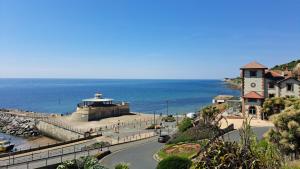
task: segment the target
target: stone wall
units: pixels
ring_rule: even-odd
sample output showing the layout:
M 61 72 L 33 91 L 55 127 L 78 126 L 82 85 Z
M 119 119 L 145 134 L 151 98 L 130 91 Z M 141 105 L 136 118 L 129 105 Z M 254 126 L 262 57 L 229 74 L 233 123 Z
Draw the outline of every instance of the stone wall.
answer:
M 117 105 L 109 107 L 78 107 L 76 113 L 75 111 L 72 115 L 72 119 L 75 121 L 88 121 L 99 120 L 104 118 L 113 117 L 130 114 L 129 105 L 127 104 L 123 105 Z
M 83 135 L 70 130 L 65 129 L 58 126 L 53 125 L 43 121 L 41 121 L 37 122 L 37 125 L 36 125 L 40 132 L 41 132 L 45 135 L 53 138 L 59 140 L 64 141 L 68 141 L 80 138 L 84 137 L 83 136 Z

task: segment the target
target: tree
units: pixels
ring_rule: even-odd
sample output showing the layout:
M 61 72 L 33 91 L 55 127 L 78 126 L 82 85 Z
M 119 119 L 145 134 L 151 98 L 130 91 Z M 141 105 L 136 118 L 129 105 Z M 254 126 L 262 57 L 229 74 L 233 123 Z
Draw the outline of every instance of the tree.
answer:
M 279 97 L 272 97 L 274 98 L 270 98 L 266 99 L 264 103 L 263 104 L 263 108 L 262 110 L 266 118 L 267 118 L 272 115 L 275 114 L 280 113 L 283 109 L 284 111 L 285 105 L 285 98 Z
M 227 107 L 227 106 L 228 105 L 224 104 L 217 105 L 211 105 L 204 108 L 200 111 L 200 115 L 203 120 L 205 124 L 215 125 L 219 125 L 219 121 L 224 117 L 220 115 Z

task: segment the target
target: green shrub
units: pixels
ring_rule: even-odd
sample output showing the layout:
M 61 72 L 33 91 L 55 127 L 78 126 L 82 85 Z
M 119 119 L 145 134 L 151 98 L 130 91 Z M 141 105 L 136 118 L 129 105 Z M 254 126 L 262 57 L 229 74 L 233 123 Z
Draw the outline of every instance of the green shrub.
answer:
M 89 156 L 86 156 L 82 157 L 78 158 L 80 159 L 66 161 L 60 164 L 57 168 L 58 169 L 107 169 L 106 167 L 102 166 L 98 163 L 98 161 L 95 157 Z
M 188 118 L 184 118 L 180 123 L 178 127 L 178 128 L 180 132 L 184 132 L 185 131 L 193 126 L 192 119 Z
M 115 167 L 115 169 L 129 169 L 129 164 L 125 163 L 119 163 L 121 164 L 117 164 Z
M 167 117 L 163 117 L 162 120 L 163 121 L 168 122 L 172 122 L 176 121 L 175 117 L 172 116 L 174 115 L 168 115 Z
M 192 164 L 191 160 L 190 160 L 186 158 L 175 156 L 171 156 L 159 162 L 158 167 L 157 165 L 157 169 L 188 169 L 190 168 Z
M 178 132 L 172 136 L 172 137 L 168 142 L 168 144 L 176 144 L 182 142 L 195 142 L 204 139 L 209 139 L 213 137 L 217 134 L 218 134 L 218 128 L 215 126 L 203 125 L 205 124 L 201 123 L 194 127 L 188 129 L 184 132 Z
M 152 124 L 146 127 L 147 130 L 151 129 L 155 129 L 155 124 Z
M 86 147 L 88 149 L 95 149 L 102 148 L 110 146 L 110 143 L 108 142 L 99 141 L 101 142 L 97 142 L 93 144 Z

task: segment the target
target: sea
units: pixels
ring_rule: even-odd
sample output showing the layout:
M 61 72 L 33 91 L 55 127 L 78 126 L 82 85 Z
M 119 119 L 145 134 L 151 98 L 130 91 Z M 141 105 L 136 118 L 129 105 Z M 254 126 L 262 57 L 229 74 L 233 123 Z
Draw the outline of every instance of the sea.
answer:
M 131 111 L 133 112 L 152 113 L 160 113 L 181 114 L 189 112 L 194 112 L 211 103 L 214 96 L 222 94 L 227 94 L 236 96 L 240 96 L 240 91 L 229 88 L 228 85 L 221 80 L 157 80 L 109 79 L 13 79 L 10 78 L 6 79 L 0 79 L 0 108 L 10 108 L 38 112 L 62 114 L 68 114 L 76 111 L 76 106 L 83 99 L 92 98 L 96 92 L 102 93 L 105 98 L 112 98 L 116 101 L 122 101 L 129 102 Z
M 62 114 L 68 114 L 76 111 L 76 106 L 83 99 L 92 98 L 96 92 L 101 92 L 105 98 L 112 98 L 116 101 L 124 101 L 129 102 L 131 111 L 134 112 L 148 113 L 175 114 L 180 114 L 197 111 L 202 107 L 211 104 L 213 97 L 220 94 L 227 94 L 236 96 L 240 96 L 240 91 L 232 89 L 225 83 L 221 80 L 135 80 L 89 79 L 10 79 L 0 79 L 0 108 L 7 108 L 38 112 Z M 15 144 L 18 149 L 31 146 L 25 138 L 12 136 L 6 134 L 0 133 L 0 137 L 11 140 L 11 142 Z

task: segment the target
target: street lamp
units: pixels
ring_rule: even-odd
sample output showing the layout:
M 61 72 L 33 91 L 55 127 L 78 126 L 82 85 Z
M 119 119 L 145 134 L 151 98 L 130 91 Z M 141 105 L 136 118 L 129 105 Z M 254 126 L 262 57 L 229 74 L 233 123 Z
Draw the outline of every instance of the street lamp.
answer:
M 169 103 L 168 99 L 166 102 L 167 106 L 167 117 L 168 115 Z
M 120 124 L 120 120 L 118 120 L 118 125 L 117 123 L 118 127 L 118 132 L 119 134 Z

